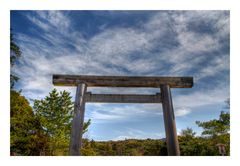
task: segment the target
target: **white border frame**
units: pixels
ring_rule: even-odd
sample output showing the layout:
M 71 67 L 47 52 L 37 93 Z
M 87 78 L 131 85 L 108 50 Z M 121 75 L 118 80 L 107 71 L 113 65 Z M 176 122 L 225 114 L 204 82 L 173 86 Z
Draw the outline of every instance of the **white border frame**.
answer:
M 93 0 L 71 0 L 58 2 L 60 0 L 1 0 L 0 3 L 0 23 L 1 27 L 0 32 L 0 51 L 1 55 L 0 66 L 0 74 L 1 78 L 0 85 L 1 89 L 0 94 L 0 131 L 1 135 L 0 142 L 0 163 L 9 165 L 13 164 L 18 165 L 40 165 L 44 164 L 53 165 L 55 164 L 64 166 L 72 164 L 87 165 L 114 165 L 167 165 L 171 164 L 182 165 L 205 165 L 230 165 L 238 161 L 240 144 L 239 129 L 240 108 L 239 103 L 240 98 L 238 93 L 239 89 L 240 81 L 239 71 L 240 61 L 238 57 L 240 56 L 240 43 L 239 39 L 240 35 L 240 23 L 239 19 L 240 13 L 238 6 L 237 1 L 221 0 L 214 1 L 214 0 L 161 0 Z M 9 56 L 10 13 L 10 10 L 230 10 L 230 42 L 231 46 L 230 51 L 230 65 L 231 79 L 230 83 L 231 109 L 231 152 L 230 157 L 173 157 L 151 157 L 9 157 L 10 137 L 10 132 L 9 128 L 10 117 L 9 112 L 10 108 L 9 91 L 10 84 L 9 77 L 10 71 Z

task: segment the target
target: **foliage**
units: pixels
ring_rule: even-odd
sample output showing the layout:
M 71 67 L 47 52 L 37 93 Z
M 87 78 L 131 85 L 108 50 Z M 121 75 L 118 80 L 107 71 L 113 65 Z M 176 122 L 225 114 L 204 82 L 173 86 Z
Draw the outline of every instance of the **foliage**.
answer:
M 198 126 L 203 128 L 202 136 L 203 135 L 209 137 L 207 138 L 208 142 L 207 143 L 208 147 L 212 147 L 215 151 L 217 151 L 217 149 L 216 145 L 219 144 L 224 144 L 225 146 L 226 152 L 228 156 L 230 152 L 230 136 L 229 132 L 230 128 L 230 113 L 221 111 L 219 118 L 220 119 L 215 119 L 205 122 L 201 122 L 197 121 Z M 227 100 L 227 108 L 230 108 L 230 100 Z M 216 155 L 216 153 L 218 154 L 219 152 L 215 152 Z
M 84 122 L 83 127 L 83 134 L 87 132 L 88 131 L 88 127 L 89 127 L 91 123 L 91 119 L 87 119 L 89 120 L 86 122 Z
M 49 96 L 46 96 L 44 99 L 40 100 L 36 100 L 35 99 L 33 108 L 35 112 L 37 117 L 39 118 L 44 134 L 46 134 L 48 139 L 48 146 L 47 155 L 63 155 L 67 153 L 67 150 L 64 150 L 62 153 L 60 149 L 63 147 L 68 147 L 70 138 L 72 120 L 73 112 L 73 102 L 71 101 L 71 97 L 69 92 L 63 91 L 59 92 L 58 93 L 56 89 L 53 89 L 49 94 Z M 84 129 L 83 133 L 84 133 L 88 130 L 87 129 L 91 122 L 89 119 L 88 122 L 84 123 Z
M 86 156 L 96 156 L 96 152 L 95 152 L 93 147 L 92 146 L 92 142 L 88 142 L 90 141 L 86 139 L 83 139 L 83 147 L 81 149 L 81 155 Z
M 11 133 L 10 136 L 11 140 L 11 144 L 10 148 L 11 150 L 11 154 L 32 155 L 39 155 L 45 146 L 46 142 L 44 135 L 41 131 L 40 126 L 38 119 L 34 116 L 32 109 L 25 97 L 20 95 L 20 93 L 13 90 L 11 90 L 11 94 L 10 105 L 11 106 L 10 115 L 11 119 L 10 120 L 11 123 L 10 128 Z
M 73 103 L 71 101 L 70 93 L 69 93 L 65 91 L 58 93 L 56 89 L 53 89 L 49 94 L 49 96 L 46 96 L 44 99 L 40 100 L 36 100 L 35 99 L 33 108 L 36 113 L 36 115 L 39 119 L 45 135 L 46 133 L 48 140 L 48 146 L 47 155 L 58 155 L 57 150 L 58 149 L 62 146 L 67 146 L 69 143 L 70 134 L 71 120 L 71 116 L 73 107 Z
M 91 140 L 90 142 L 91 148 L 95 151 L 97 156 L 141 156 L 145 155 L 146 156 L 150 156 L 167 155 L 166 147 L 166 143 L 164 141 L 160 140 L 146 139 L 148 140 L 129 139 L 125 139 L 127 140 L 111 141 L 95 141 Z M 87 141 L 89 140 L 84 140 Z
M 229 155 L 230 147 L 230 135 L 228 134 L 224 135 L 223 135 L 216 137 L 218 138 L 202 137 L 194 137 L 190 139 L 187 142 L 186 139 L 184 137 L 180 136 L 179 139 L 180 149 L 181 155 L 188 156 L 215 156 L 220 155 L 218 151 L 218 149 L 216 145 L 219 143 L 222 143 L 226 145 L 226 149 L 227 155 Z
M 188 139 L 189 139 L 193 138 L 196 134 L 197 133 L 193 131 L 192 128 L 187 127 L 186 129 L 182 129 L 180 135 Z
M 223 134 L 227 134 L 229 132 L 230 128 L 230 116 L 229 112 L 224 112 L 222 111 L 220 115 L 219 119 L 216 119 L 205 122 L 196 121 L 196 123 L 198 126 L 203 128 L 205 130 L 202 133 L 202 135 L 204 135 L 212 137 L 216 137 Z
M 12 32 L 10 35 L 10 63 L 12 68 L 15 63 L 17 59 L 18 58 L 20 57 L 22 53 L 19 46 L 15 43 L 13 36 Z M 10 75 L 10 79 L 11 89 L 15 86 L 13 85 L 20 79 L 17 76 L 11 73 Z

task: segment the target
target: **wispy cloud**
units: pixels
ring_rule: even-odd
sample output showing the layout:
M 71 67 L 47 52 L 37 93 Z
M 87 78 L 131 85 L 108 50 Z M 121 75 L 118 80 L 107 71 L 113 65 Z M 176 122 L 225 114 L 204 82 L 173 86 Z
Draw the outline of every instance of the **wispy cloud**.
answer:
M 64 33 L 65 30 L 69 30 L 70 22 L 69 18 L 66 16 L 66 12 L 64 13 L 60 11 L 56 11 L 51 10 L 47 11 L 37 11 L 35 12 L 35 16 L 30 15 L 26 15 L 27 18 L 44 31 L 46 31 L 53 30 L 57 28 L 59 30 Z
M 183 106 L 187 107 L 192 108 L 203 106 L 207 106 L 213 104 L 219 104 L 224 102 L 229 96 L 229 92 L 227 92 L 229 87 L 221 86 L 217 86 L 213 89 L 209 90 L 202 90 L 194 92 L 189 94 L 176 96 L 173 96 L 173 101 L 174 99 L 175 106 Z M 183 103 L 185 104 L 182 104 Z
M 93 104 L 89 104 L 90 106 L 86 108 L 90 108 L 92 110 L 90 114 L 89 112 L 89 118 L 93 119 L 97 122 L 106 121 L 106 120 L 120 121 L 128 121 L 133 119 L 134 118 L 139 119 L 137 118 L 150 117 L 158 117 L 162 114 L 161 105 L 159 104 L 96 104 L 98 105 Z

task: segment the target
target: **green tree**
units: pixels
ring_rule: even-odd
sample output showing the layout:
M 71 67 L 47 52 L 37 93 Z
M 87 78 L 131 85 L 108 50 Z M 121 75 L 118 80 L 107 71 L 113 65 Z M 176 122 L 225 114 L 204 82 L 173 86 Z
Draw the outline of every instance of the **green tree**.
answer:
M 40 120 L 42 128 L 43 129 L 45 134 L 48 136 L 48 140 L 49 148 L 47 152 L 48 155 L 66 155 L 68 150 L 69 142 L 70 139 L 71 125 L 73 113 L 73 107 L 74 103 L 71 101 L 71 97 L 69 92 L 63 91 L 59 92 L 58 93 L 56 89 L 53 89 L 49 94 L 49 96 L 46 96 L 44 99 L 40 100 L 34 100 L 34 107 L 33 105 L 34 111 L 35 111 L 37 116 Z M 84 123 L 84 133 L 86 132 L 88 127 L 90 124 L 90 120 L 87 121 L 89 122 Z M 64 151 L 62 150 L 65 149 Z
M 229 134 L 228 133 L 230 129 L 230 116 L 229 112 L 224 112 L 222 111 L 220 115 L 219 119 L 216 119 L 204 122 L 196 121 L 196 124 L 200 127 L 202 127 L 204 131 L 203 130 L 202 135 L 211 136 L 209 137 L 214 137 L 225 134 Z
M 197 132 L 194 132 L 192 128 L 187 127 L 186 129 L 182 129 L 180 133 L 181 136 L 187 138 L 185 139 L 190 139 L 195 137 L 196 133 Z
M 18 58 L 20 57 L 22 53 L 19 46 L 15 43 L 12 32 L 10 35 L 10 61 L 11 67 L 13 67 L 17 59 Z M 11 90 L 14 86 L 14 84 L 20 79 L 17 76 L 11 73 L 10 76 L 10 82 Z
M 44 135 L 41 131 L 40 124 L 38 120 L 35 116 L 32 109 L 27 100 L 27 99 L 18 92 L 11 90 L 10 107 L 11 105 L 10 114 L 10 147 L 11 153 L 12 155 L 16 154 L 21 155 L 40 155 L 46 145 L 46 140 Z
M 83 127 L 83 134 L 87 132 L 88 131 L 88 127 L 89 127 L 91 123 L 91 119 L 87 119 L 89 120 L 86 122 L 84 122 Z
M 214 150 L 211 151 L 214 151 L 213 155 L 219 155 L 218 149 L 217 149 L 216 145 L 219 144 L 224 144 L 226 148 L 226 152 L 228 156 L 229 155 L 230 149 L 230 136 L 229 132 L 230 128 L 230 113 L 228 112 L 221 111 L 221 113 L 219 117 L 219 119 L 214 119 L 209 121 L 203 122 L 198 121 L 196 122 L 198 126 L 203 128 L 202 136 L 206 136 L 208 137 L 204 139 L 207 143 L 208 147 L 210 147 Z M 229 101 L 228 103 L 230 103 Z
M 92 148 L 93 139 L 91 142 L 87 139 L 83 139 L 83 147 L 81 149 L 81 155 L 86 156 L 96 156 L 96 151 L 95 153 L 93 146 Z

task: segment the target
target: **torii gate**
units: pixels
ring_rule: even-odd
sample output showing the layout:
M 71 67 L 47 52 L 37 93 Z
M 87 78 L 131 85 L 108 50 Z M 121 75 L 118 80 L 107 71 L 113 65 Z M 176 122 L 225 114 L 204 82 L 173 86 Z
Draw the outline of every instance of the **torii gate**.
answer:
M 178 143 L 174 113 L 170 88 L 191 88 L 193 85 L 193 77 L 141 77 L 119 76 L 101 76 L 79 75 L 53 75 L 53 84 L 57 86 L 77 86 L 74 110 L 70 142 L 70 155 L 75 156 L 81 155 L 82 139 L 84 118 L 85 106 L 85 102 L 92 102 L 115 103 L 162 103 L 163 112 L 165 129 L 167 146 L 168 151 L 168 155 L 172 156 L 176 156 L 180 155 L 179 145 Z M 87 92 L 87 87 L 143 87 L 160 88 L 160 92 L 155 95 L 148 95 L 126 94 L 91 94 L 91 92 Z

